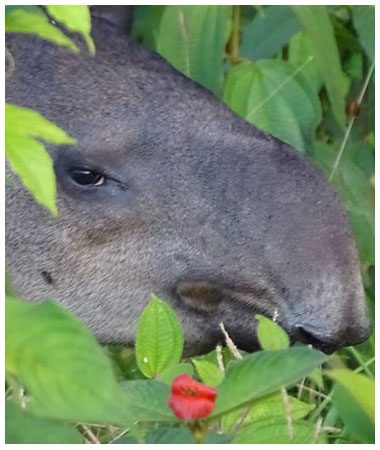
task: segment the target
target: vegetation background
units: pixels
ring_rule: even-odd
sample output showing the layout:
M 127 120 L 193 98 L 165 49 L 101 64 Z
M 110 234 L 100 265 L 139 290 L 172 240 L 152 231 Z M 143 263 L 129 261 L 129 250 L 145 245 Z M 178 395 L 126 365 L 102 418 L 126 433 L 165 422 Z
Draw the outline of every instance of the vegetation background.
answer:
M 34 305 L 20 301 L 7 282 L 6 321 L 6 443 L 189 443 L 198 441 L 213 443 L 374 443 L 374 335 L 361 346 L 345 348 L 328 358 L 316 351 L 302 346 L 290 348 L 282 330 L 268 319 L 260 318 L 259 339 L 264 350 L 252 355 L 242 354 L 230 343 L 223 349 L 186 361 L 181 361 L 182 335 L 179 322 L 164 302 L 154 297 L 140 320 L 136 350 L 113 347 L 102 349 L 80 322 L 52 301 Z M 319 164 L 337 191 L 349 216 L 361 257 L 363 281 L 371 313 L 374 320 L 374 116 L 375 112 L 374 81 L 374 6 L 134 6 L 132 37 L 161 54 L 179 70 L 211 91 L 252 124 L 289 143 Z M 56 214 L 54 173 L 50 159 L 39 139 L 56 143 L 74 143 L 70 137 L 35 112 L 6 104 L 6 152 L 9 163 L 38 201 Z M 219 390 L 215 410 L 207 420 L 182 422 L 176 419 L 167 404 L 171 382 L 178 373 L 186 373 Z M 74 43 L 50 23 L 38 7 L 6 6 L 6 32 L 32 32 L 78 51 Z M 89 34 L 90 20 L 87 6 L 47 6 L 49 14 L 68 29 L 82 33 L 91 52 L 96 52 Z M 8 70 L 12 70 L 12 56 L 8 54 Z M 144 363 L 149 355 L 149 367 Z

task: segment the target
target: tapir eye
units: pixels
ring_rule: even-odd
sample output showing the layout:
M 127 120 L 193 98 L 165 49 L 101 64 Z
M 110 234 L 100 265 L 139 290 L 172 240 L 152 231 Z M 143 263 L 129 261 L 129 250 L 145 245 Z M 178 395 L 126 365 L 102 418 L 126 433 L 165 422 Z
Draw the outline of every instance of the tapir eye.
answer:
M 105 182 L 105 177 L 101 174 L 97 172 L 85 169 L 73 169 L 71 172 L 71 176 L 74 181 L 78 184 L 83 186 L 87 186 L 91 185 L 96 186 L 102 186 Z

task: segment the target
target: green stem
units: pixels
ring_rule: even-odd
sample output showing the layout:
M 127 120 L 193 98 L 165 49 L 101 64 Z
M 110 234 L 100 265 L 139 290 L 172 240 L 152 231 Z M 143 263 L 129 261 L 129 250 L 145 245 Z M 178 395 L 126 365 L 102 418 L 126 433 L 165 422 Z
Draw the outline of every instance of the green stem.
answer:
M 201 422 L 197 420 L 196 420 L 191 423 L 189 423 L 189 427 L 191 430 L 193 434 L 196 444 L 202 444 L 206 436 L 207 432 L 207 428 L 204 423 Z
M 348 349 L 352 354 L 355 358 L 364 372 L 372 379 L 374 379 L 374 376 L 367 366 L 367 365 L 363 360 L 359 352 L 353 347 L 348 347 Z

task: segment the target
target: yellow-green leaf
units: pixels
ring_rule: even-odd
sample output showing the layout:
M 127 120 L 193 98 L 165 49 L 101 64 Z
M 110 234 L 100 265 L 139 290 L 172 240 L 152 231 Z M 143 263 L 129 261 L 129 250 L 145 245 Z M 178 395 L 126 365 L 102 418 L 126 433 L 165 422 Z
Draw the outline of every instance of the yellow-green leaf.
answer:
M 334 399 L 339 415 L 352 433 L 364 443 L 374 443 L 375 435 L 375 384 L 373 380 L 365 376 L 346 369 L 337 369 L 326 373 L 327 375 L 336 380 L 337 384 L 334 394 Z
M 70 31 L 81 33 L 91 53 L 95 55 L 95 46 L 90 34 L 91 30 L 91 18 L 88 6 L 84 5 L 72 5 L 68 6 L 60 5 L 47 5 L 46 8 L 50 15 L 55 19 L 63 24 Z
M 259 323 L 257 329 L 257 336 L 260 344 L 263 350 L 279 350 L 284 349 L 289 347 L 289 338 L 285 331 L 276 323 L 269 319 L 259 314 L 255 316 Z
M 33 195 L 37 202 L 45 206 L 51 211 L 53 215 L 57 214 L 55 199 L 55 174 L 52 161 L 50 156 L 42 143 L 36 140 L 36 138 L 41 139 L 54 144 L 74 144 L 75 140 L 70 137 L 62 130 L 35 111 L 13 105 L 5 104 L 5 149 L 7 158 L 12 169 L 18 175 L 25 186 Z
M 144 375 L 148 377 L 153 377 L 170 366 L 178 363 L 181 357 L 183 348 L 183 338 L 181 324 L 172 310 L 161 300 L 152 294 L 152 299 L 142 314 L 139 321 L 136 338 L 136 361 L 139 368 Z
M 193 359 L 192 361 L 194 365 L 199 376 L 204 383 L 210 386 L 215 387 L 221 383 L 223 379 L 223 374 L 217 365 L 207 361 Z
M 34 10 L 15 9 L 6 14 L 5 21 L 5 32 L 31 33 L 36 34 L 42 38 L 49 40 L 57 44 L 66 46 L 76 53 L 80 52 L 75 43 L 56 27 L 50 23 L 47 17 L 41 12 Z

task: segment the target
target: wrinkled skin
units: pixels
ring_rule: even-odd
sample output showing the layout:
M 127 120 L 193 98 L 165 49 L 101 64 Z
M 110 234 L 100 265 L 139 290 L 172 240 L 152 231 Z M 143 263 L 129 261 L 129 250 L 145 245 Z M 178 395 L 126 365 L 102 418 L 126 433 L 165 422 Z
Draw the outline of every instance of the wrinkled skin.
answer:
M 11 35 L 6 43 L 15 61 L 16 69 L 6 82 L 6 98 L 8 102 L 35 109 L 57 124 L 77 140 L 77 145 L 64 147 L 47 146 L 54 161 L 57 179 L 57 201 L 59 216 L 54 218 L 20 185 L 6 188 L 6 255 L 9 272 L 15 288 L 23 298 L 35 301 L 51 297 L 80 317 L 102 343 L 133 343 L 138 319 L 153 292 L 168 302 L 181 320 L 185 337 L 185 354 L 194 354 L 212 349 L 222 338 L 219 327 L 221 320 L 237 345 L 246 350 L 256 350 L 254 314 L 261 313 L 271 318 L 277 310 L 279 322 L 294 339 L 312 343 L 326 352 L 365 340 L 370 333 L 356 249 L 346 218 L 323 174 L 306 158 L 284 143 L 258 130 L 237 116 L 209 92 L 180 74 L 159 56 L 130 41 L 112 23 L 93 17 L 93 34 L 97 49 L 96 57 L 87 56 L 83 50 L 78 57 L 68 50 L 30 35 Z M 89 169 L 105 176 L 103 185 L 81 185 L 74 181 L 72 169 Z

